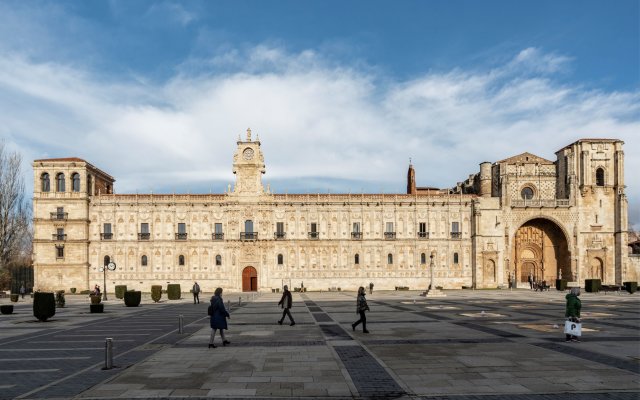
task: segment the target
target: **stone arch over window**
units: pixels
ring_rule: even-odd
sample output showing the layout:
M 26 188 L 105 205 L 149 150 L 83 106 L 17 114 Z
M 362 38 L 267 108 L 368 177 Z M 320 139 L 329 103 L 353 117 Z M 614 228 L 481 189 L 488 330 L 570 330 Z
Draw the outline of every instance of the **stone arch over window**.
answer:
M 605 186 L 605 173 L 604 169 L 600 167 L 596 169 L 596 186 Z
M 420 259 L 420 263 L 424 265 L 425 263 L 426 265 L 426 253 L 421 253 Z
M 389 253 L 387 257 L 387 264 L 389 264 L 389 265 L 393 264 L 393 254 Z
M 217 254 L 219 255 L 216 255 L 215 260 L 215 265 L 217 266 L 221 266 L 222 264 L 222 260 L 221 255 Z
M 283 254 L 278 254 L 277 257 L 277 264 L 279 265 L 283 265 Z
M 65 177 L 64 173 L 58 173 L 56 176 L 56 191 L 59 192 L 65 192 Z
M 359 265 L 360 261 L 360 258 L 358 253 L 357 252 L 354 256 L 354 264 Z
M 453 258 L 453 262 L 454 264 L 458 264 L 459 262 L 459 253 L 455 252 L 454 251 Z
M 180 266 L 184 266 L 185 264 L 185 259 L 184 255 L 179 255 L 178 260 L 179 267 Z
M 107 255 L 105 255 L 103 261 L 103 266 L 107 267 L 106 266 L 110 263 L 110 257 Z
M 78 173 L 74 173 L 71 175 L 72 183 L 72 191 L 75 192 L 80 192 L 80 176 Z
M 44 192 L 49 192 L 50 190 L 50 178 L 49 174 L 45 172 L 41 176 L 41 191 Z
M 147 266 L 148 264 L 148 259 L 146 255 L 143 255 L 141 258 L 141 265 L 143 266 Z

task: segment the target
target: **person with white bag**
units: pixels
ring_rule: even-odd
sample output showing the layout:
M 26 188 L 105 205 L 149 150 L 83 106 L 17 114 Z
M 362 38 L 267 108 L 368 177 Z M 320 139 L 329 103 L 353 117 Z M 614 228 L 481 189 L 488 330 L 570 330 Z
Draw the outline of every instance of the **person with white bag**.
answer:
M 580 294 L 580 287 L 572 287 L 570 293 L 566 295 L 566 307 L 565 316 L 567 319 L 565 323 L 565 328 L 566 342 L 580 342 L 579 337 L 581 333 L 580 313 L 581 307 L 581 302 L 578 297 Z

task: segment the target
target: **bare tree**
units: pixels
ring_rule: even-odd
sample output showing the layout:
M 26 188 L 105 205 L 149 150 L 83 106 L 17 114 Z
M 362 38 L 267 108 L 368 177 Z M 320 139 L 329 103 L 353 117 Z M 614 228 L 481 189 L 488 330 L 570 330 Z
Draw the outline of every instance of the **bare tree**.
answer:
M 21 168 L 22 158 L 20 154 L 16 152 L 8 153 L 4 142 L 0 142 L 0 270 L 24 262 L 29 258 L 27 253 L 31 247 L 30 210 L 25 198 L 25 186 Z

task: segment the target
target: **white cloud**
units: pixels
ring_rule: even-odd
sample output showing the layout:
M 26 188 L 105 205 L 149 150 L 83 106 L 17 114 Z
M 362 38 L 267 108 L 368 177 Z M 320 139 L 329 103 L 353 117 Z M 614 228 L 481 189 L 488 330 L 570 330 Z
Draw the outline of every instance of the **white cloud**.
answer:
M 627 183 L 633 215 L 637 221 L 640 191 L 638 178 L 630 171 L 640 170 L 640 141 L 635 139 L 640 129 L 640 94 L 636 92 L 601 92 L 555 82 L 554 73 L 567 69 L 569 58 L 526 48 L 506 64 L 485 72 L 456 70 L 441 74 L 427 73 L 410 81 L 394 82 L 370 69 L 360 70 L 324 59 L 312 50 L 293 55 L 278 47 L 259 46 L 247 52 L 234 49 L 211 60 L 198 61 L 200 67 L 210 65 L 209 73 L 189 74 L 189 61 L 177 76 L 160 86 L 136 81 L 117 84 L 103 81 L 76 67 L 51 63 L 36 63 L 11 53 L 0 59 L 0 134 L 34 158 L 72 156 L 83 157 L 116 177 L 116 191 L 129 192 L 192 187 L 192 191 L 222 191 L 232 179 L 231 162 L 237 136 L 250 126 L 262 141 L 267 169 L 266 181 L 288 182 L 299 188 L 318 188 L 319 182 L 325 182 L 325 189 L 358 192 L 362 188 L 402 192 L 409 156 L 414 160 L 419 185 L 448 187 L 476 172 L 481 161 L 494 161 L 526 151 L 554 160 L 554 151 L 580 138 L 597 137 L 619 138 L 625 141 Z M 271 185 L 277 193 L 290 189 Z

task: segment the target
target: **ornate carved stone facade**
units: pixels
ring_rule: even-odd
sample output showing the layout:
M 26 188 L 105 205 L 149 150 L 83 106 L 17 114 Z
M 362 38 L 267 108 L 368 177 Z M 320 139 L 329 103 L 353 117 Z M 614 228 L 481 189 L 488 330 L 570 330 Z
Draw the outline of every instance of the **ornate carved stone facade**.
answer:
M 269 290 L 287 285 L 315 290 L 332 288 L 353 289 L 373 282 L 376 288 L 388 289 L 400 286 L 427 288 L 433 267 L 434 284 L 446 288 L 506 286 L 511 277 L 522 286 L 530 273 L 550 283 L 558 276 L 583 282 L 584 278 L 599 277 L 605 284 L 637 279 L 637 268 L 627 268 L 627 202 L 624 191 L 623 142 L 611 139 L 582 139 L 558 151 L 554 162 L 526 153 L 493 163 L 480 163 L 480 171 L 451 189 L 422 188 L 415 185 L 415 171 L 409 166 L 406 194 L 274 194 L 262 185 L 265 164 L 259 141 L 248 132 L 244 141 L 239 138 L 233 159 L 234 187 L 221 194 L 143 195 L 113 193 L 113 178 L 84 160 L 75 158 L 36 160 L 34 164 L 34 249 L 35 287 L 41 289 L 89 288 L 103 280 L 101 268 L 107 261 L 116 261 L 117 269 L 106 274 L 110 291 L 114 283 L 147 291 L 152 284 L 180 283 L 187 288 L 196 280 L 207 292 L 219 286 L 231 290 Z M 430 252 L 436 253 L 431 265 Z

